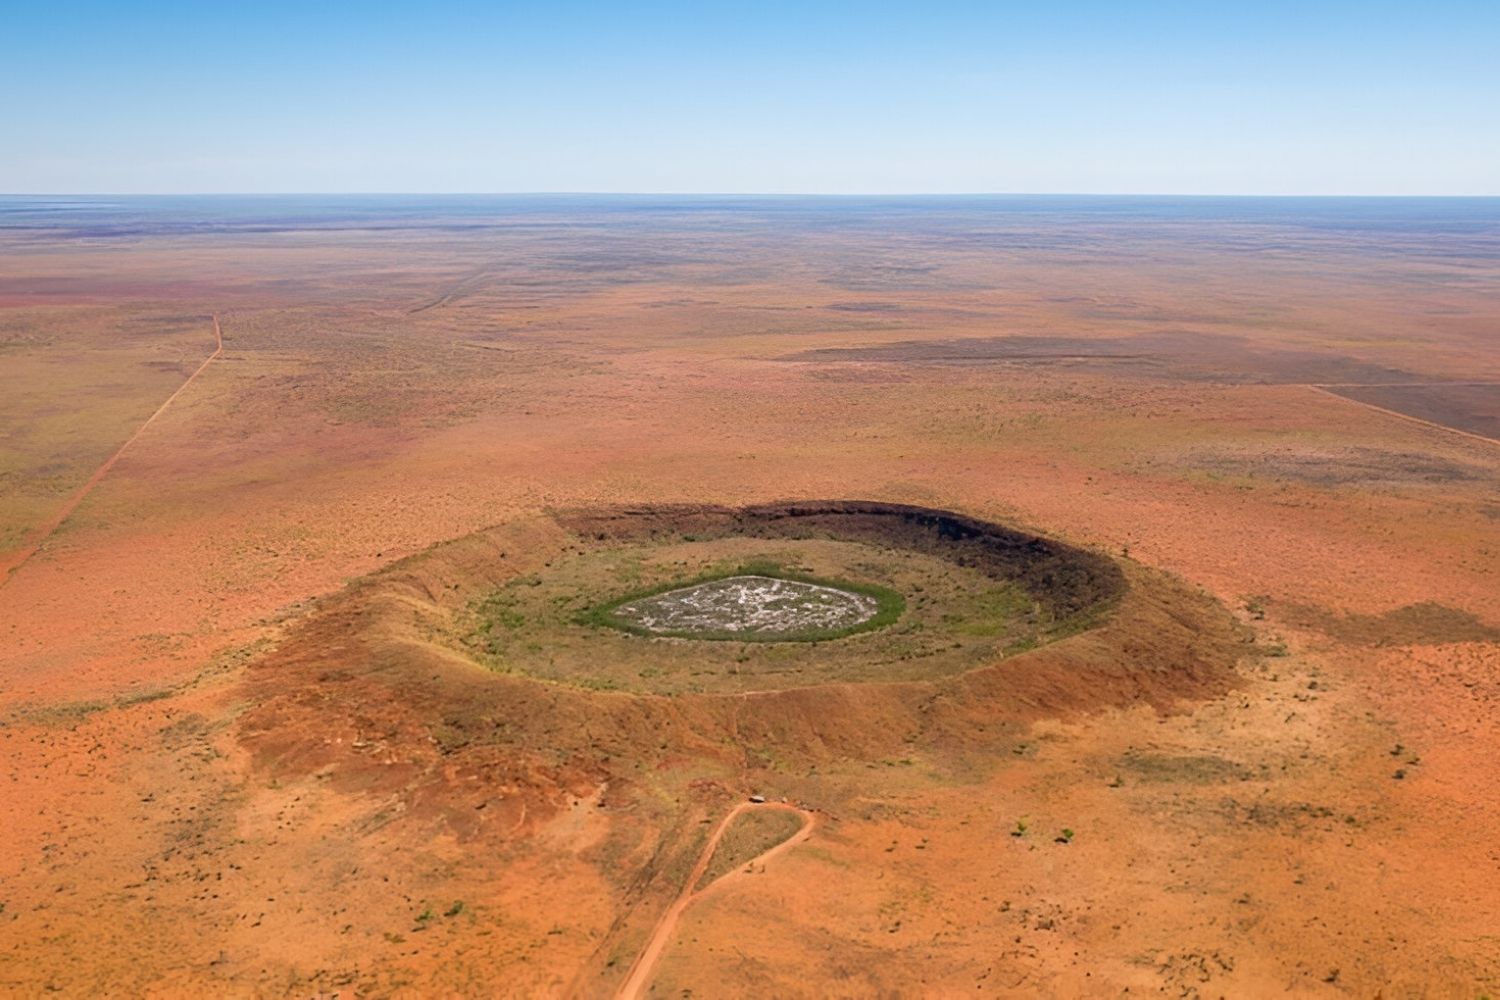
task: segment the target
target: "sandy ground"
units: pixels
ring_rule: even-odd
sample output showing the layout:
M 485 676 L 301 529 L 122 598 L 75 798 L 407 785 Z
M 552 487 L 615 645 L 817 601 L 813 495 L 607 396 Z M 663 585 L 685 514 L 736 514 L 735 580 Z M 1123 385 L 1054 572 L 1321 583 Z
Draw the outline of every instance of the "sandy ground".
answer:
M 849 230 L 756 220 L 609 222 L 584 218 L 473 232 L 298 231 L 13 242 L 4 248 L 3 527 L 13 556 L 204 360 L 219 316 L 224 351 L 146 427 L 39 550 L 0 585 L 0 993 L 183 995 L 605 995 L 619 988 L 653 925 L 682 890 L 699 819 L 718 820 L 744 790 L 736 773 L 694 793 L 692 754 L 636 786 L 680 789 L 678 800 L 618 794 L 583 760 L 544 775 L 501 767 L 451 777 L 487 808 L 400 796 L 417 766 L 443 767 L 429 732 L 388 726 L 379 706 L 330 702 L 325 739 L 333 771 L 272 767 L 247 749 L 239 721 L 256 708 L 255 667 L 315 601 L 381 566 L 467 532 L 577 503 L 712 502 L 851 496 L 927 504 L 1013 521 L 1174 573 L 1230 606 L 1275 654 L 1247 662 L 1235 692 L 1159 714 L 1144 707 L 1043 720 L 993 757 L 925 747 L 903 760 L 839 760 L 784 781 L 823 817 L 806 842 L 685 908 L 656 968 L 649 995 L 1229 995 L 1484 996 L 1500 988 L 1500 794 L 1492 780 L 1500 738 L 1500 444 L 1391 415 L 1310 386 L 1356 380 L 1499 381 L 1500 254 L 1485 244 L 1438 255 L 1357 235 L 1260 232 L 1217 240 L 1174 228 L 1052 232 L 1046 241 L 882 221 Z M 910 346 L 1009 337 L 1053 338 L 1047 350 L 935 358 Z M 1055 341 L 1106 338 L 1144 343 L 1106 358 Z M 885 346 L 896 353 L 791 360 L 812 351 Z

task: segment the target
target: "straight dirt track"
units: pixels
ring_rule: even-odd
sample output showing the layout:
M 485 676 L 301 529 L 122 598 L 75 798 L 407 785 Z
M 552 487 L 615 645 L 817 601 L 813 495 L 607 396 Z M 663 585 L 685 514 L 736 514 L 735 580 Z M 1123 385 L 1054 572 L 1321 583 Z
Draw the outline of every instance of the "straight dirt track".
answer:
M 0 586 L 4 586 L 15 572 L 31 559 L 99 484 L 126 451 L 157 418 L 168 409 L 171 405 L 213 361 L 222 355 L 223 341 L 218 317 L 216 313 L 211 317 L 216 343 L 215 349 L 199 366 L 136 430 L 89 478 L 63 505 L 50 520 L 37 529 L 31 541 L 0 564 Z
M 635 1000 L 645 995 L 657 966 L 682 914 L 693 901 L 740 875 L 751 866 L 764 863 L 809 838 L 816 824 L 815 813 L 784 803 L 744 803 L 739 804 L 724 817 L 705 845 L 697 862 L 685 881 L 682 891 L 664 913 L 632 967 L 626 980 L 617 995 L 618 1000 Z M 699 890 L 694 889 L 704 874 L 719 843 L 736 818 L 742 813 L 753 809 L 775 809 L 797 813 L 803 817 L 804 824 L 795 834 L 749 861 L 737 870 L 728 873 Z
M 1449 388 L 1458 387 L 1495 387 L 1496 383 L 1486 382 L 1420 383 L 1414 382 L 1365 385 L 1351 384 L 1347 385 L 1313 384 L 1308 387 L 1325 395 L 1361 405 L 1371 410 L 1421 426 L 1489 444 L 1500 444 L 1500 438 L 1448 423 L 1441 422 L 1348 394 L 1348 390 Z

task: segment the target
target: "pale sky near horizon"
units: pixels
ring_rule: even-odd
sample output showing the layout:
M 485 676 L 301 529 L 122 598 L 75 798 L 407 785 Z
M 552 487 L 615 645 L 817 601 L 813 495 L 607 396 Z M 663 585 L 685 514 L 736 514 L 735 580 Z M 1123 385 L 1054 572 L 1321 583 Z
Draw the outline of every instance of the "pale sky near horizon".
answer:
M 260 3 L 237 9 L 200 3 L 60 0 L 11 8 L 0 61 L 0 193 L 341 192 L 717 192 L 797 193 L 989 192 L 1500 195 L 1500 2 L 1341 2 L 779 3 Z

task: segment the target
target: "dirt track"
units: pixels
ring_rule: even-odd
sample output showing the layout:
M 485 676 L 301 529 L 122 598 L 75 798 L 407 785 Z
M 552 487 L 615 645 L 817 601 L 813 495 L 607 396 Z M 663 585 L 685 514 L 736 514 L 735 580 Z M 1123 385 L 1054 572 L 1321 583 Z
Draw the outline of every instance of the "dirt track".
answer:
M 1459 426 L 1463 419 L 1461 415 L 1448 417 L 1452 422 L 1444 423 L 1365 399 L 1353 394 L 1359 390 L 1402 389 L 1489 388 L 1496 385 L 1491 382 L 1466 382 L 1462 383 L 1396 383 L 1369 385 L 1309 385 L 1316 391 L 1340 399 L 1356 403 L 1373 411 L 1413 423 L 1417 425 L 1493 445 L 1500 442 L 1500 438 Z
M 635 1000 L 645 995 L 658 964 L 682 914 L 693 901 L 743 874 L 745 869 L 756 864 L 763 864 L 809 838 L 816 825 L 816 815 L 810 811 L 783 803 L 760 803 L 742 802 L 728 813 L 713 832 L 684 884 L 682 891 L 665 912 L 633 965 L 627 978 L 617 995 L 620 1000 Z M 804 818 L 804 825 L 792 836 L 759 855 L 738 869 L 727 873 L 701 889 L 694 890 L 707 868 L 719 843 L 736 818 L 744 812 L 759 809 L 772 809 L 795 812 Z
M 141 435 L 192 383 L 212 361 L 221 356 L 223 349 L 223 341 L 218 315 L 211 316 L 216 343 L 215 349 L 189 376 L 83 484 L 64 504 L 51 519 L 38 528 L 30 544 L 13 554 L 8 562 L 0 563 L 0 587 L 4 586 L 15 572 L 38 552 L 43 544 L 52 536 L 104 478 L 125 452 Z

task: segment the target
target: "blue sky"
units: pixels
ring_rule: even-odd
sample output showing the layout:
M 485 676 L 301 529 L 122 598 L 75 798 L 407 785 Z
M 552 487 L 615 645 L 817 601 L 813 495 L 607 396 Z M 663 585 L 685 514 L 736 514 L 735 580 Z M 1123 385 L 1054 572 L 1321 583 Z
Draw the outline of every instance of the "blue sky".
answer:
M 0 192 L 31 192 L 984 192 L 1500 195 L 1500 2 L 1286 2 L 822 3 L 320 3 L 52 2 L 9 5 L 0 42 Z

